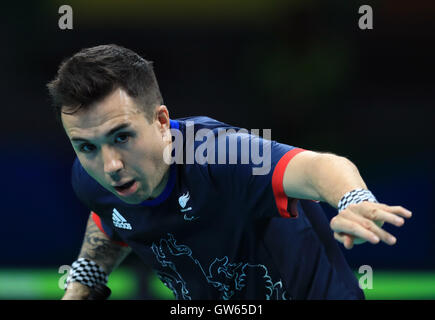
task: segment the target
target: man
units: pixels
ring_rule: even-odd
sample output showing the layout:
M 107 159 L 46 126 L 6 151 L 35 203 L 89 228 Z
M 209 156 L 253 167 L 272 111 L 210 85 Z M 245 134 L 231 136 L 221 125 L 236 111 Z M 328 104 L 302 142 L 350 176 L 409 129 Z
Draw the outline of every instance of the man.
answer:
M 402 207 L 380 204 L 367 188 L 356 167 L 347 159 L 331 154 L 318 153 L 267 140 L 206 117 L 195 117 L 173 120 L 163 102 L 151 64 L 130 50 L 114 45 L 104 45 L 82 50 L 61 64 L 57 76 L 48 86 L 58 115 L 77 155 L 73 166 L 72 183 L 77 196 L 91 211 L 79 259 L 72 266 L 64 299 L 86 299 L 96 285 L 106 283 L 108 274 L 132 251 L 153 268 L 162 281 L 172 290 L 177 299 L 360 299 L 364 297 L 334 238 L 348 248 L 366 241 L 375 244 L 382 241 L 392 246 L 397 240 L 381 228 L 384 221 L 400 227 L 412 213 Z M 323 201 L 340 210 L 329 224 L 316 201 Z M 254 150 L 262 150 L 263 168 L 258 168 L 260 152 L 254 158 Z

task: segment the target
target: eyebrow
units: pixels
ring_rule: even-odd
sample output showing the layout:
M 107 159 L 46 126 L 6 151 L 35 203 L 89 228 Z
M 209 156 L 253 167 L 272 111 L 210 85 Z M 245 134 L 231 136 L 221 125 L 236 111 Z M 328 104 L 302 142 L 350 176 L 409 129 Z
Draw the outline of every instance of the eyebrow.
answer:
M 123 123 L 111 129 L 104 135 L 106 138 L 112 135 L 118 131 L 129 127 L 131 126 L 131 123 Z M 74 142 L 88 141 L 87 139 L 79 137 L 74 137 L 70 139 Z

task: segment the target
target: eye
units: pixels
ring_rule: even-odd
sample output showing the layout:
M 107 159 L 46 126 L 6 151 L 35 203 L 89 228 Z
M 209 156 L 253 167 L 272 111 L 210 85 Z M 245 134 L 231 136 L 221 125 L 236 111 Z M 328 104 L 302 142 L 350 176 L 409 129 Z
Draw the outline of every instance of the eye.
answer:
M 130 136 L 130 134 L 126 133 L 122 133 L 118 134 L 115 138 L 115 143 L 125 143 L 129 140 Z
M 79 148 L 80 151 L 84 153 L 89 153 L 95 150 L 95 146 L 91 144 L 85 143 L 86 144 L 82 144 Z

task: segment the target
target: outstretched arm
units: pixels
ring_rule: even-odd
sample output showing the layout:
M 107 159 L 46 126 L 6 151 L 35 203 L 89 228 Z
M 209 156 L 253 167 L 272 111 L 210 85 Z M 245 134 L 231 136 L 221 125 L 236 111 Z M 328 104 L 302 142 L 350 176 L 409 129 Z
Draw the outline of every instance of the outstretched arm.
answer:
M 288 197 L 323 201 L 337 209 L 340 200 L 347 192 L 357 189 L 368 189 L 358 170 L 352 162 L 345 158 L 331 154 L 318 153 L 310 151 L 305 151 L 299 153 L 290 161 L 285 170 L 283 182 L 284 191 Z M 368 241 L 376 245 L 380 240 L 390 245 L 396 244 L 396 238 L 381 228 L 385 221 L 399 227 L 405 223 L 403 218 L 411 218 L 412 212 L 400 206 L 389 206 L 385 204 L 364 201 L 357 204 L 350 205 L 331 220 L 330 226 L 334 232 L 334 237 L 348 249 L 352 248 L 354 243 L 358 244 Z
M 132 250 L 128 247 L 124 247 L 109 239 L 97 226 L 90 215 L 88 220 L 82 247 L 78 258 L 85 258 L 93 261 L 105 271 L 108 276 L 126 257 Z M 62 299 L 67 300 L 73 299 L 74 300 L 87 299 L 91 291 L 91 288 L 79 282 L 70 282 Z

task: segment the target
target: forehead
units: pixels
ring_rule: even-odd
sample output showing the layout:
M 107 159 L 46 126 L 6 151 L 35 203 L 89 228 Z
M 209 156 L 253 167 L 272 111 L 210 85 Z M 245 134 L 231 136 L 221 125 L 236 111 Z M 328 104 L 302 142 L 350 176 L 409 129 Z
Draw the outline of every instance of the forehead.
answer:
M 62 113 L 61 117 L 64 128 L 67 134 L 70 138 L 80 136 L 78 137 L 89 138 L 99 136 L 119 124 L 127 122 L 133 124 L 145 120 L 143 112 L 137 105 L 134 99 L 129 96 L 123 89 L 116 89 L 104 99 L 92 105 L 85 109 L 80 109 L 72 114 L 68 114 Z

